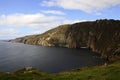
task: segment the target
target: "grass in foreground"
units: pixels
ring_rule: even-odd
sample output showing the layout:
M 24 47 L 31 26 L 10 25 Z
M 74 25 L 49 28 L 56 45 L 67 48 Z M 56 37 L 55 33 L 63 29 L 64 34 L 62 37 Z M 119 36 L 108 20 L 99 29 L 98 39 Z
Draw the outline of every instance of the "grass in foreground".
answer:
M 120 78 L 120 59 L 119 61 L 113 62 L 109 64 L 106 66 L 102 65 L 104 66 L 100 66 L 90 67 L 74 70 L 68 71 L 67 72 L 63 72 L 55 74 L 49 74 L 39 71 L 35 69 L 31 69 L 29 70 L 24 69 L 11 73 L 0 73 L 0 80 L 119 80 Z

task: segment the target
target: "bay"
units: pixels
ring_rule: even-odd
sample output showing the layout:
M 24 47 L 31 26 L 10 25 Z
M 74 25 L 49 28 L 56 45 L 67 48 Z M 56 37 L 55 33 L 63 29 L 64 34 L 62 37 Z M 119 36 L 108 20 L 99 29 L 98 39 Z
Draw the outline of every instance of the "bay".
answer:
M 22 68 L 27 67 L 32 67 L 43 71 L 49 73 L 55 73 L 68 70 L 80 68 L 89 66 L 93 66 L 98 65 L 103 63 L 104 61 L 103 59 L 99 57 L 100 55 L 93 52 L 87 49 L 73 49 L 58 47 L 46 47 L 42 46 L 30 45 L 20 43 L 16 43 L 6 42 L 0 41 L 0 72 L 8 72 L 15 71 Z

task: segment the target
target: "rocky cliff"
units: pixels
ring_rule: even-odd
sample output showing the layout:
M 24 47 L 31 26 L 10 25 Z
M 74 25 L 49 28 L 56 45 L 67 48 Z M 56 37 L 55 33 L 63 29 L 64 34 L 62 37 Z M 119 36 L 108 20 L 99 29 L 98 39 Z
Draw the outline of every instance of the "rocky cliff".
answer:
M 27 44 L 39 45 L 46 46 L 59 46 L 71 48 L 77 48 L 86 47 L 90 49 L 95 52 L 101 53 L 102 57 L 103 56 L 120 55 L 120 20 L 112 20 L 103 19 L 105 20 L 101 20 L 91 21 L 83 22 L 72 24 L 62 25 L 58 27 L 48 31 L 42 34 L 36 35 L 27 36 L 15 39 L 16 40 L 11 40 L 11 42 L 21 42 Z

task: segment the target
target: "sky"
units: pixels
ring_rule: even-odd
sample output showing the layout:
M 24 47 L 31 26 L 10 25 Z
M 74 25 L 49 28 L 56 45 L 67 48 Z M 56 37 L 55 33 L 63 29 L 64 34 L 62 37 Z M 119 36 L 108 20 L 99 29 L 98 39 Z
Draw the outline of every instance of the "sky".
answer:
M 0 40 L 4 40 L 13 39 L 19 37 L 26 36 L 24 35 L 40 34 L 48 30 L 56 27 L 63 24 L 72 24 L 76 22 L 88 21 L 100 19 L 111 19 L 120 20 L 120 0 L 0 0 Z

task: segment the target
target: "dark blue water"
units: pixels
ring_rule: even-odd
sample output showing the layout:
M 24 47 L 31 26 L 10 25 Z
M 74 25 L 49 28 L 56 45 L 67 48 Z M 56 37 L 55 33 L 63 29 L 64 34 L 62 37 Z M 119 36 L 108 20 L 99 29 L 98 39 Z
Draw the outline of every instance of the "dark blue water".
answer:
M 61 72 L 61 71 L 73 69 L 79 68 L 87 66 L 91 66 L 99 64 L 101 64 L 102 61 L 103 63 L 103 60 L 94 56 L 96 56 L 96 54 L 86 49 L 72 49 L 57 47 L 50 47 L 36 46 L 23 44 L 19 43 L 1 42 L 0 43 L 0 72 L 3 71 L 13 71 L 26 67 L 33 67 L 46 72 L 51 73 Z

